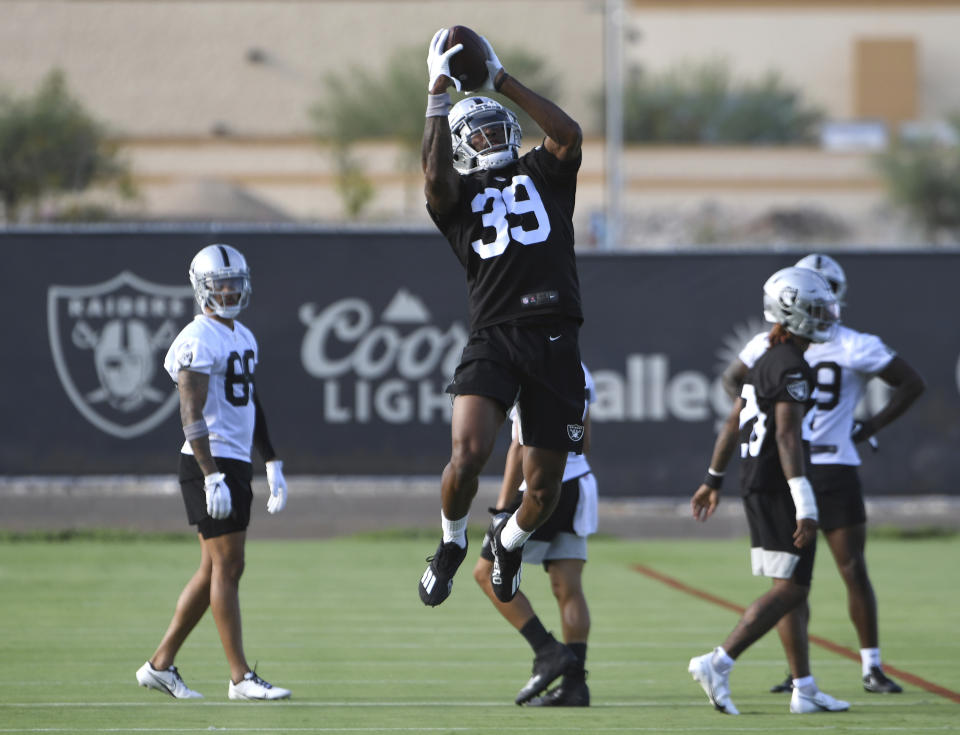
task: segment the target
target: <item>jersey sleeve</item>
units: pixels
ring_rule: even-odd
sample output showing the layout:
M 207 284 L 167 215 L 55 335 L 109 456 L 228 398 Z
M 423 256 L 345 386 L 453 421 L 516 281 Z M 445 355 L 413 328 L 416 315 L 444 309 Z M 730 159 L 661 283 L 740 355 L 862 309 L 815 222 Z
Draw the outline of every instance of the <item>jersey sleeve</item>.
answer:
M 569 160 L 561 160 L 548 151 L 542 143 L 530 151 L 526 156 L 526 164 L 546 181 L 554 179 L 575 179 L 582 162 L 582 152 L 577 158 Z
M 800 357 L 798 362 L 790 352 L 782 349 L 771 353 L 770 358 L 759 365 L 756 378 L 756 388 L 758 395 L 774 403 L 781 402 L 789 402 L 809 404 L 812 399 L 814 384 L 812 372 L 808 365 Z
M 738 355 L 738 359 L 748 368 L 751 368 L 769 347 L 767 332 L 762 332 L 751 338 L 742 349 Z
M 849 347 L 851 367 L 863 373 L 874 374 L 881 372 L 896 357 L 896 352 L 889 347 L 878 337 L 872 334 L 858 333 L 851 341 Z
M 521 435 L 520 428 L 520 416 L 515 404 L 510 410 L 508 414 L 508 418 L 511 422 L 511 440 L 520 440 Z
M 596 392 L 595 383 L 592 375 L 585 365 L 581 363 L 585 378 L 585 399 L 588 405 L 594 403 L 596 400 Z
M 215 354 L 205 342 L 195 332 L 184 330 L 175 340 L 169 349 L 165 358 L 164 367 L 172 379 L 176 383 L 179 370 L 188 369 L 195 372 L 210 374 L 213 369 L 215 361 Z

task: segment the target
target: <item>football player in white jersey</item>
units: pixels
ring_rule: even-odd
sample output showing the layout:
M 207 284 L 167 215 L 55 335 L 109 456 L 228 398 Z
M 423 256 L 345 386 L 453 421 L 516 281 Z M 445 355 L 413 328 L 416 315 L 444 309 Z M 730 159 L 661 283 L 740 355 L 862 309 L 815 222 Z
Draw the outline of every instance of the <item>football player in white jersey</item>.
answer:
M 590 446 L 589 404 L 595 401 L 595 383 L 586 366 L 582 365 L 585 381 L 585 402 L 583 454 L 572 452 L 568 455 L 557 507 L 546 523 L 538 528 L 523 547 L 523 562 L 542 565 L 548 574 L 559 609 L 565 646 L 545 629 L 526 595 L 520 590 L 510 602 L 503 603 L 496 597 L 490 581 L 493 559 L 490 543 L 491 536 L 504 514 L 510 514 L 520 503 L 521 493 L 527 489 L 523 479 L 522 458 L 524 449 L 522 427 L 516 407 L 511 409 L 512 439 L 505 464 L 503 480 L 496 507 L 490 509 L 493 519 L 483 541 L 479 558 L 473 572 L 475 580 L 504 618 L 516 628 L 531 646 L 535 655 L 531 678 L 516 696 L 515 703 L 533 706 L 589 706 L 590 696 L 584 667 L 590 624 L 589 610 L 582 586 L 582 573 L 587 557 L 587 537 L 597 531 L 597 484 L 587 458 Z M 561 683 L 541 696 L 537 696 L 562 674 Z
M 811 480 L 820 510 L 820 525 L 847 588 L 849 613 L 859 639 L 864 690 L 874 693 L 898 693 L 903 689 L 884 673 L 879 648 L 877 603 L 865 562 L 866 514 L 862 490 L 856 467 L 861 463 L 855 444 L 868 441 L 875 445 L 875 434 L 906 411 L 924 390 L 924 382 L 920 375 L 878 337 L 841 325 L 832 340 L 810 346 L 803 356 L 815 371 L 818 399 L 810 418 Z M 724 387 L 735 396 L 748 370 L 768 348 L 767 333 L 761 333 L 751 339 L 723 374 Z M 842 305 L 848 283 L 843 270 L 832 257 L 812 253 L 797 262 L 797 266 L 817 271 L 826 278 Z M 876 376 L 894 389 L 888 402 L 877 414 L 862 421 L 856 420 L 854 412 L 864 393 L 869 380 Z M 774 692 L 790 692 L 793 684 L 790 677 L 770 689 Z
M 185 439 L 180 452 L 179 478 L 189 523 L 197 526 L 201 552 L 200 566 L 179 596 L 171 623 L 154 654 L 135 674 L 139 684 L 183 700 L 203 696 L 187 687 L 173 663 L 179 649 L 206 611 L 210 607 L 230 669 L 228 699 L 269 700 L 288 698 L 292 692 L 264 681 L 248 664 L 243 651 L 238 588 L 244 565 L 244 547 L 252 499 L 251 447 L 255 445 L 265 462 L 270 493 L 267 504 L 268 513 L 277 513 L 286 505 L 287 489 L 280 462 L 272 446 L 255 386 L 255 371 L 259 358 L 258 345 L 251 331 L 235 319 L 251 299 L 250 273 L 244 255 L 229 245 L 213 244 L 200 250 L 190 264 L 189 277 L 202 312 L 178 334 L 166 355 L 163 366 L 178 386 Z

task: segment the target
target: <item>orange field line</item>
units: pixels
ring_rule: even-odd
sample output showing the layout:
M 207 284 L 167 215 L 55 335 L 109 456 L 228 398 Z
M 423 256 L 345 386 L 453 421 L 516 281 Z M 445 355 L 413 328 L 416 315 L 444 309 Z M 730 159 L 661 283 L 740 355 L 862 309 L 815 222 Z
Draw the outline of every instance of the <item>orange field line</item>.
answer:
M 744 614 L 745 608 L 729 601 L 689 585 L 644 565 L 632 565 L 635 571 L 675 589 L 740 614 Z M 960 693 L 951 690 L 926 680 L 903 670 L 884 663 L 885 671 L 913 685 L 954 702 L 960 703 Z M 834 653 L 857 662 L 861 661 L 859 653 L 822 637 L 809 635 L 809 641 Z

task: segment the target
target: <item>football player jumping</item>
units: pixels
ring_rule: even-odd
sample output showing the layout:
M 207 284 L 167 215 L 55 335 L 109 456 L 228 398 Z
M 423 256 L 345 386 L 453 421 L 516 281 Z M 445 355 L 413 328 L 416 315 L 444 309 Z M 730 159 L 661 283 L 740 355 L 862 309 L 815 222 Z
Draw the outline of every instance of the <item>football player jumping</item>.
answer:
M 541 145 L 519 156 L 521 132 L 516 116 L 497 101 L 483 96 L 469 96 L 450 108 L 449 86 L 461 86 L 450 77 L 450 58 L 461 50 L 460 44 L 443 51 L 448 31 L 442 28 L 434 37 L 428 49 L 429 83 L 422 156 L 428 212 L 466 271 L 471 334 L 447 392 L 454 394 L 451 457 L 441 476 L 442 540 L 420 580 L 419 593 L 424 605 L 437 606 L 449 596 L 454 575 L 466 555 L 468 513 L 478 486 L 478 477 L 488 459 L 508 409 L 516 402 L 524 431 L 522 467 L 528 486 L 519 509 L 497 526 L 492 539 L 491 585 L 499 601 L 510 602 L 519 587 L 523 544 L 550 515 L 558 501 L 567 453 L 581 451 L 585 408 L 578 338 L 582 316 L 572 220 L 582 141 L 581 127 L 555 104 L 534 92 L 506 72 L 485 38 L 487 74 L 483 89 L 500 93 L 523 109 L 547 133 Z
M 811 463 L 810 477 L 820 511 L 819 523 L 847 589 L 849 614 L 859 638 L 864 690 L 874 693 L 899 693 L 903 688 L 885 674 L 880 657 L 877 602 L 865 562 L 866 516 L 863 494 L 857 470 L 861 462 L 855 444 L 872 440 L 878 431 L 904 413 L 925 390 L 924 381 L 914 369 L 877 337 L 841 325 L 833 338 L 824 343 L 811 345 L 803 357 L 814 369 L 818 396 L 810 429 Z M 724 387 L 735 396 L 749 369 L 768 348 L 767 335 L 763 332 L 750 340 L 723 374 Z M 841 306 L 848 288 L 844 270 L 832 257 L 812 253 L 797 262 L 796 266 L 815 270 L 827 279 Z M 894 389 L 888 401 L 877 414 L 861 422 L 856 420 L 854 412 L 864 393 L 868 382 L 874 375 Z M 771 688 L 774 693 L 792 691 L 793 681 L 789 678 Z
M 727 714 L 740 714 L 730 697 L 729 677 L 735 661 L 747 648 L 776 626 L 786 653 L 795 685 L 789 708 L 793 714 L 845 711 L 850 705 L 820 691 L 810 673 L 806 602 L 811 584 L 819 516 L 817 502 L 809 480 L 802 436 L 804 416 L 814 403 L 814 373 L 802 355 L 811 343 L 827 341 L 837 331 L 840 309 L 827 281 L 813 270 L 793 267 L 777 271 L 764 284 L 764 317 L 775 325 L 768 335 L 770 346 L 746 374 L 742 390 L 716 440 L 707 474 L 690 501 L 694 518 L 703 522 L 716 510 L 721 482 L 739 433 L 741 459 L 741 489 L 750 532 L 753 574 L 772 578 L 772 588 L 750 605 L 722 645 L 711 652 L 691 659 L 688 669 L 716 709 Z
M 244 256 L 230 245 L 214 244 L 201 249 L 190 264 L 189 277 L 202 312 L 175 337 L 163 365 L 178 387 L 184 436 L 179 462 L 179 479 L 189 524 L 197 526 L 201 552 L 200 566 L 179 596 L 171 623 L 154 654 L 135 674 L 139 684 L 183 700 L 203 696 L 187 687 L 173 663 L 179 649 L 206 611 L 210 607 L 230 669 L 228 699 L 269 700 L 289 698 L 291 691 L 270 684 L 249 667 L 243 651 L 238 589 L 244 566 L 244 547 L 252 500 L 251 446 L 255 445 L 265 462 L 270 493 L 267 502 L 268 513 L 278 513 L 286 505 L 287 489 L 280 462 L 271 444 L 254 379 L 259 357 L 258 344 L 250 330 L 235 319 L 249 302 L 251 291 L 250 273 Z

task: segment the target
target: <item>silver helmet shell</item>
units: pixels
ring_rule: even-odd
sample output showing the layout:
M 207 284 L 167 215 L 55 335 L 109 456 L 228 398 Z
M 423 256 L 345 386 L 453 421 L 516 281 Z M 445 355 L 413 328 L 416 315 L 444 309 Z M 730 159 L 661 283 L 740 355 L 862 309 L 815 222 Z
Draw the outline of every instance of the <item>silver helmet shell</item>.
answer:
M 776 271 L 764 284 L 764 316 L 767 321 L 781 324 L 792 334 L 817 342 L 825 342 L 833 337 L 839 325 L 840 314 L 838 302 L 827 280 L 814 270 L 793 266 Z
M 248 305 L 252 291 L 250 272 L 245 258 L 236 248 L 225 244 L 213 244 L 205 247 L 197 253 L 190 264 L 189 277 L 194 290 L 196 300 L 200 307 L 224 318 L 234 318 Z
M 844 271 L 837 261 L 826 255 L 814 253 L 806 256 L 798 261 L 794 266 L 810 269 L 820 273 L 829 283 L 840 305 L 844 305 L 847 288 L 847 281 Z
M 519 123 L 515 114 L 495 100 L 481 96 L 468 96 L 456 103 L 447 114 L 451 132 L 453 151 L 453 165 L 459 173 L 465 174 L 477 171 L 501 168 L 518 158 L 522 135 Z

